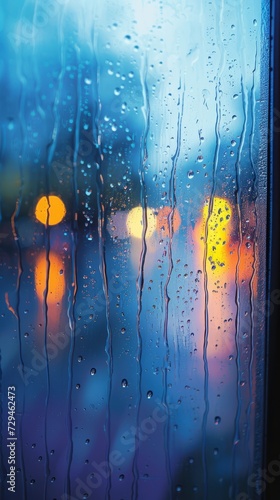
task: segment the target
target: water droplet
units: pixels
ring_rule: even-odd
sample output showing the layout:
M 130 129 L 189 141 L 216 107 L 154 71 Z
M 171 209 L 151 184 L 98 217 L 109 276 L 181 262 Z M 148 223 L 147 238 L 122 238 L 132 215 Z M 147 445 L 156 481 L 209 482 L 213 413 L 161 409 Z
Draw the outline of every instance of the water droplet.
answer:
M 117 96 L 119 96 L 121 92 L 120 88 L 116 88 L 114 91 L 114 94 Z
M 80 389 L 80 384 L 76 384 L 76 388 L 77 390 Z
M 128 381 L 125 379 L 123 379 L 121 383 L 121 385 L 124 389 L 125 388 L 128 386 Z
M 52 477 L 51 480 L 52 483 L 55 482 L 56 478 L 54 477 Z
M 217 456 L 219 452 L 219 450 L 220 449 L 216 448 L 214 450 L 214 456 Z
M 83 357 L 81 356 L 82 355 L 78 356 L 78 362 L 82 362 L 83 361 Z
M 85 441 L 85 444 L 89 444 L 90 443 L 90 439 L 88 437 Z
M 124 474 L 122 474 L 119 476 L 119 480 L 122 481 L 123 481 L 125 477 Z
M 204 156 L 200 155 L 197 157 L 197 161 L 200 162 L 202 162 L 204 158 L 202 157 Z
M 189 463 L 192 464 L 194 463 L 194 459 L 192 457 L 189 459 Z
M 188 178 L 191 179 L 194 177 L 194 171 L 190 170 L 188 173 Z
M 29 333 L 27 332 L 25 332 L 24 335 L 25 338 L 29 337 Z
M 126 330 L 123 326 L 123 328 L 121 328 L 121 332 L 123 335 L 126 331 Z
M 176 491 L 178 492 L 182 492 L 182 488 L 183 489 L 181 485 L 177 485 L 176 487 Z
M 92 192 L 92 189 L 91 188 L 87 188 L 85 192 L 87 196 L 90 196 Z
M 253 25 L 256 26 L 257 26 L 257 21 L 255 18 L 253 21 Z
M 153 392 L 152 391 L 148 391 L 147 394 L 147 398 L 150 399 L 153 397 Z
M 39 456 L 38 459 L 39 462 L 42 461 L 42 456 Z
M 221 418 L 218 416 L 216 416 L 214 420 L 215 424 L 215 425 L 219 425 L 221 421 Z
M 233 147 L 236 146 L 236 142 L 237 141 L 233 140 L 232 139 L 231 144 Z
M 90 371 L 90 373 L 92 376 L 96 374 L 96 369 L 94 368 L 93 367 Z
M 88 78 L 85 78 L 84 81 L 86 85 L 90 85 L 92 82 L 92 80 Z
M 35 480 L 33 479 L 31 479 L 30 482 L 31 485 L 35 484 Z

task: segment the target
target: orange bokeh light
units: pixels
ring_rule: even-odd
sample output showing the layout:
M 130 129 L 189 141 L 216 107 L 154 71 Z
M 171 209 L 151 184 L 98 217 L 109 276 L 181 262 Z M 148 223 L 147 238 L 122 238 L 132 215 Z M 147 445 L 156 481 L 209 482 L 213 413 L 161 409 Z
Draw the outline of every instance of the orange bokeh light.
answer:
M 58 224 L 62 221 L 66 213 L 66 209 L 64 203 L 58 196 L 50 195 L 48 196 L 42 196 L 37 203 L 35 210 L 35 215 L 38 221 L 45 225 L 50 225 L 50 226 Z
M 52 251 L 49 254 L 49 264 L 46 257 L 46 252 L 42 252 L 38 255 L 35 266 L 35 289 L 39 299 L 43 301 L 47 289 L 47 303 L 54 304 L 60 302 L 63 297 L 65 292 L 65 288 L 64 265 L 61 257 Z M 47 272 L 48 274 L 48 281 L 47 278 Z
M 172 208 L 167 206 L 160 209 L 159 209 L 157 217 L 157 230 L 161 235 L 170 237 L 170 224 L 172 224 L 173 233 L 174 232 L 178 231 L 179 228 L 181 224 L 181 218 L 179 212 L 177 208 L 174 209 L 173 216 L 172 213 Z M 171 218 L 169 222 L 169 217 Z

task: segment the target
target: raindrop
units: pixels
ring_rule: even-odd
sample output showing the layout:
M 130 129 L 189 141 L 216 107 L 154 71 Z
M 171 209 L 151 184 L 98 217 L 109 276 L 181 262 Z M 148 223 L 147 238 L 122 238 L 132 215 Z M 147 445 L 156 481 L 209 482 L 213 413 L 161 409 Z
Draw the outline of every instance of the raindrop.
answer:
M 216 448 L 214 450 L 214 456 L 217 456 L 219 452 L 219 450 L 220 449 Z
M 200 162 L 202 162 L 204 158 L 202 157 L 204 156 L 200 155 L 197 157 L 197 161 Z
M 114 91 L 114 94 L 117 96 L 119 96 L 121 91 L 120 88 L 116 88 Z
M 90 439 L 88 437 L 85 441 L 85 444 L 89 444 L 90 443 Z
M 29 333 L 27 332 L 25 332 L 24 335 L 25 338 L 29 337 Z
M 124 389 L 125 388 L 128 386 L 128 381 L 125 379 L 123 379 L 121 383 L 121 385 Z
M 188 178 L 191 179 L 194 177 L 194 171 L 190 170 L 188 173 Z
M 90 196 L 92 192 L 92 189 L 91 188 L 87 188 L 85 192 L 87 196 Z
M 54 477 L 52 477 L 51 480 L 52 483 L 55 482 L 56 478 Z
M 78 362 L 82 362 L 83 361 L 83 357 L 81 356 L 82 355 L 78 356 Z
M 177 485 L 176 487 L 176 491 L 178 492 L 182 492 L 182 488 L 183 489 L 181 485 Z
M 153 397 L 153 392 L 152 391 L 148 391 L 147 394 L 147 398 L 150 399 Z
M 30 482 L 31 485 L 35 484 L 35 480 L 33 479 L 31 479 Z
M 121 474 L 119 477 L 119 480 L 122 481 L 123 481 L 125 476 L 123 475 L 125 474 Z
M 92 376 L 96 374 L 96 369 L 94 368 L 93 367 L 90 371 L 90 373 Z
M 221 421 L 221 418 L 218 416 L 216 416 L 214 420 L 215 424 L 215 425 L 219 425 Z
M 121 328 L 121 332 L 123 335 L 126 331 L 126 330 L 123 326 L 123 328 Z
M 88 78 L 85 78 L 84 82 L 88 85 L 90 85 L 92 82 L 92 80 Z
M 80 384 L 76 384 L 76 388 L 77 390 L 80 389 Z

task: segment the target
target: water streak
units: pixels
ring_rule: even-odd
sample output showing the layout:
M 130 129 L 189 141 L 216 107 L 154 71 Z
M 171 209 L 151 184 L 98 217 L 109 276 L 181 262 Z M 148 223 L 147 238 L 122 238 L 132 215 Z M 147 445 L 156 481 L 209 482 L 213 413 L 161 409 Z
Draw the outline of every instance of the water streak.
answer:
M 255 340 L 254 333 L 254 283 L 257 278 L 258 263 L 257 261 L 258 249 L 257 235 L 256 233 L 253 243 L 252 241 L 253 253 L 252 274 L 249 281 L 250 297 L 250 307 L 251 311 L 250 316 L 251 321 L 250 336 L 250 347 L 249 370 L 249 400 L 246 413 L 247 419 L 246 439 L 247 443 L 248 456 L 247 461 L 248 464 L 247 473 L 248 478 L 252 470 L 251 469 L 252 456 L 250 452 L 251 418 L 251 410 L 253 403 L 253 377 L 254 355 L 254 344 Z M 255 77 L 257 65 L 258 49 L 256 44 L 255 61 L 253 72 L 253 80 L 250 95 L 252 126 L 249 141 L 249 156 L 252 169 L 252 185 L 254 209 L 256 229 L 258 226 L 258 216 L 256 202 L 258 197 L 257 186 L 257 173 L 254 161 L 254 153 L 253 149 L 255 144 L 256 110 L 255 81 Z
M 145 171 L 148 158 L 147 139 L 150 127 L 150 107 L 147 80 L 147 57 L 142 59 L 141 75 L 141 80 L 143 100 L 142 112 L 144 119 L 144 131 L 141 139 L 140 158 L 140 166 L 138 171 L 141 190 L 142 224 L 143 225 L 142 236 L 142 245 L 139 264 L 138 274 L 136 282 L 137 296 L 137 314 L 136 318 L 137 326 L 137 350 L 136 359 L 138 363 L 138 390 L 136 424 L 137 428 L 139 428 L 140 413 L 142 397 L 142 347 L 141 324 L 142 301 L 144 282 L 144 269 L 147 250 L 146 236 L 148 224 L 147 215 L 147 197 L 145 179 Z M 138 462 L 139 447 L 136 445 L 132 468 L 133 475 L 132 492 L 132 499 L 138 500 L 138 483 L 139 479 Z
M 243 77 L 241 77 L 241 86 L 242 98 L 243 114 L 244 118 L 243 127 L 241 134 L 236 164 L 236 203 L 238 219 L 238 245 L 237 256 L 238 256 L 235 274 L 235 302 L 236 306 L 235 329 L 235 336 L 237 383 L 237 409 L 235 419 L 235 427 L 233 444 L 232 465 L 232 498 L 235 498 L 235 488 L 236 482 L 235 478 L 236 474 L 236 463 L 237 445 L 240 439 L 240 420 L 242 403 L 241 398 L 241 350 L 239 342 L 241 318 L 240 317 L 240 264 L 242 241 L 242 226 L 241 203 L 241 196 L 242 192 L 241 183 L 241 161 L 247 129 L 248 113 L 248 104 L 247 95 L 244 88 Z
M 203 415 L 202 428 L 202 457 L 204 481 L 204 499 L 207 499 L 208 495 L 208 475 L 206 455 L 206 443 L 207 425 L 210 405 L 209 402 L 209 371 L 207 354 L 209 331 L 209 301 L 208 278 L 207 264 L 209 256 L 209 247 L 208 242 L 209 224 L 211 216 L 213 212 L 214 200 L 216 189 L 218 163 L 219 159 L 221 142 L 220 134 L 221 116 L 220 82 L 216 86 L 216 93 L 215 97 L 216 103 L 216 117 L 215 130 L 216 144 L 214 156 L 213 169 L 212 178 L 213 176 L 212 188 L 209 201 L 208 212 L 205 224 L 204 247 L 203 263 L 204 283 L 204 298 L 205 302 L 204 317 L 204 332 L 203 353 L 204 375 L 204 398 L 205 410 Z

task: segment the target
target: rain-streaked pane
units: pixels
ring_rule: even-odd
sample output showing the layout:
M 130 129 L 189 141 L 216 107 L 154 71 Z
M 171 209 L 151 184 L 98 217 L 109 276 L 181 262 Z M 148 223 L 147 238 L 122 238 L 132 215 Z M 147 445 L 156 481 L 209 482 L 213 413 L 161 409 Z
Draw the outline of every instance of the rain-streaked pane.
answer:
M 17 0 L 0 5 L 1 62 L 0 253 L 1 445 L 1 497 L 22 499 L 69 500 L 86 498 L 119 500 L 216 499 L 248 500 L 258 495 L 263 484 L 256 479 L 262 463 L 264 385 L 266 228 L 268 88 L 269 64 L 269 2 L 265 0 L 184 0 L 172 3 L 166 0 L 36 0 Z

